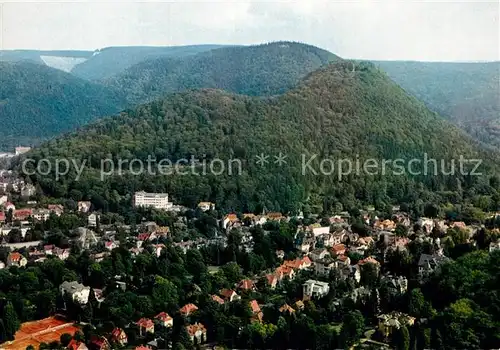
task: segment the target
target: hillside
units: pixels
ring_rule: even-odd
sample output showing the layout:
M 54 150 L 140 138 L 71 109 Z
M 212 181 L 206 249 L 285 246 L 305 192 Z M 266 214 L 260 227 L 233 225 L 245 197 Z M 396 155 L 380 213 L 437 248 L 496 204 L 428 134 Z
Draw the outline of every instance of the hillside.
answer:
M 77 76 L 89 80 L 100 80 L 108 78 L 116 74 L 121 73 L 128 68 L 147 59 L 152 59 L 161 57 L 180 58 L 222 47 L 222 45 L 192 45 L 190 46 L 154 47 L 110 47 L 95 51 L 92 56 L 85 61 L 75 66 L 71 72 Z
M 407 174 L 367 175 L 363 171 L 338 179 L 337 172 L 331 174 L 326 163 L 326 174 L 315 174 L 307 168 L 303 174 L 302 159 L 317 155 L 309 164 L 318 172 L 321 159 L 328 158 L 335 161 L 343 158 L 363 161 L 369 158 L 382 159 L 421 159 L 426 152 L 430 158 L 450 160 L 460 156 L 485 159 L 482 173 L 493 175 L 494 154 L 481 153 L 472 140 L 405 92 L 371 64 L 363 63 L 353 72 L 351 62 L 337 62 L 311 74 L 296 88 L 280 96 L 265 98 L 250 97 L 209 89 L 173 94 L 161 100 L 123 112 L 118 116 L 103 119 L 75 133 L 49 142 L 31 153 L 31 157 L 68 158 L 85 160 L 89 166 L 77 182 L 74 171 L 57 183 L 49 177 L 33 177 L 50 195 L 68 196 L 77 200 L 84 198 L 92 200 L 97 208 L 121 211 L 130 207 L 132 193 L 140 189 L 170 193 L 176 202 L 191 206 L 203 199 L 215 201 L 220 209 L 248 211 L 264 206 L 270 210 L 294 211 L 304 204 L 329 208 L 342 204 L 347 208 L 361 203 L 374 203 L 379 206 L 395 202 L 404 202 L 416 205 L 423 200 L 439 203 L 460 202 L 477 191 L 490 196 L 500 189 L 490 187 L 489 176 L 411 176 Z M 105 176 L 102 181 L 98 170 L 102 159 L 148 159 L 148 154 L 159 159 L 169 158 L 172 162 L 193 156 L 200 161 L 225 160 L 236 158 L 242 160 L 242 173 L 238 175 L 225 173 L 221 175 L 201 174 L 152 176 L 144 173 L 137 176 L 126 171 L 120 176 Z M 262 153 L 270 156 L 269 163 L 263 167 L 256 163 L 256 156 Z M 285 165 L 274 164 L 274 157 L 281 152 L 287 156 Z M 196 163 L 195 170 L 199 170 L 200 163 Z
M 123 89 L 132 105 L 163 97 L 166 93 L 199 88 L 215 88 L 237 93 L 254 96 L 280 94 L 294 87 L 304 76 L 327 63 L 338 59 L 338 57 L 329 52 L 310 45 L 288 42 L 278 42 L 274 43 L 254 46 L 229 47 L 222 48 L 180 59 L 165 57 L 140 63 L 130 68 L 123 73 L 107 80 L 106 84 L 111 87 Z
M 436 63 L 414 62 L 387 62 L 381 61 L 376 63 L 398 84 L 424 102 L 430 108 L 441 114 L 457 125 L 465 130 L 473 137 L 486 144 L 500 149 L 500 62 L 484 63 Z
M 118 93 L 113 92 L 108 88 L 82 80 L 62 71 L 34 63 L 25 61 L 16 63 L 8 62 L 0 62 L 0 111 L 2 126 L 0 130 L 0 148 L 9 148 L 28 142 L 32 144 L 44 138 L 50 137 L 75 128 L 88 122 L 97 117 L 115 113 L 123 107 L 124 101 Z

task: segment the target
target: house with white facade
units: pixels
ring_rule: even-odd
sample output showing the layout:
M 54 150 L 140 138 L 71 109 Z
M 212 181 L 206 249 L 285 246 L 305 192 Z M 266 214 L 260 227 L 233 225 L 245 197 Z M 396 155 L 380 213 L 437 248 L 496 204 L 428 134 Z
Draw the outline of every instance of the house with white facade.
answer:
M 72 299 L 74 301 L 84 305 L 88 303 L 88 299 L 90 294 L 90 287 L 85 286 L 75 281 L 70 282 L 66 281 L 61 284 L 59 288 L 62 295 L 68 294 Z
M 149 193 L 142 191 L 134 193 L 134 207 L 149 207 L 160 210 L 173 210 L 173 203 L 169 201 L 169 195 L 166 193 Z
M 303 285 L 303 293 L 304 297 L 309 298 L 320 298 L 327 295 L 329 292 L 330 288 L 328 283 L 326 282 L 319 281 L 315 280 L 307 280 Z

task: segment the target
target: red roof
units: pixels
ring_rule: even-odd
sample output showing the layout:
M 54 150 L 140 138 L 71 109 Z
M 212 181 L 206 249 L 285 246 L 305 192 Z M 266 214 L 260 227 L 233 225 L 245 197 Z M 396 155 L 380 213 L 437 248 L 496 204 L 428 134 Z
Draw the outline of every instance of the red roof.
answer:
M 165 312 L 162 312 L 160 313 L 153 318 L 158 319 L 164 322 L 166 322 L 172 320 L 172 317 Z
M 272 283 L 278 280 L 278 279 L 276 275 L 272 274 L 268 274 L 267 276 L 266 274 L 266 277 L 268 284 L 274 284 Z
M 251 290 L 255 288 L 255 285 L 253 281 L 248 279 L 244 279 L 246 280 L 242 280 L 239 284 L 238 287 L 241 289 L 247 290 Z
M 204 325 L 200 323 L 196 323 L 186 327 L 187 331 L 190 336 L 195 336 L 196 332 L 199 331 L 206 333 L 206 329 Z
M 149 238 L 150 234 L 148 233 L 143 233 L 138 235 L 138 240 L 142 241 L 146 241 Z
M 223 304 L 225 303 L 223 299 L 216 295 L 212 295 L 211 297 L 213 301 L 214 301 L 222 305 Z
M 194 304 L 190 303 L 185 305 L 180 309 L 180 313 L 184 315 L 187 315 L 199 309 L 198 308 L 195 304 Z
M 113 339 L 120 340 L 122 338 L 126 337 L 126 335 L 123 329 L 119 328 L 114 328 L 111 334 L 111 335 Z
M 147 346 L 141 345 L 139 346 L 138 346 L 134 349 L 137 350 L 151 350 L 151 348 Z
M 0 212 L 0 221 L 5 221 L 5 217 L 6 219 L 5 214 L 5 213 L 1 211 Z
M 232 297 L 232 296 L 235 292 L 235 291 L 228 289 L 222 289 L 220 292 L 220 293 L 223 297 L 228 299 Z
M 72 339 L 68 345 L 67 348 L 71 350 L 78 350 L 78 349 L 83 343 L 84 342 L 77 341 L 74 339 Z
M 32 209 L 17 209 L 19 210 L 15 210 L 14 215 L 16 217 L 27 217 L 32 215 Z
M 139 327 L 144 328 L 150 328 L 154 326 L 154 324 L 152 320 L 147 318 L 142 318 L 136 323 Z
M 256 300 L 251 300 L 253 301 L 249 301 L 251 302 L 249 303 L 253 313 L 257 313 L 261 312 L 260 306 L 258 304 Z
M 11 261 L 20 261 L 23 257 L 20 253 L 16 252 L 12 252 L 14 253 L 10 253 L 9 256 Z

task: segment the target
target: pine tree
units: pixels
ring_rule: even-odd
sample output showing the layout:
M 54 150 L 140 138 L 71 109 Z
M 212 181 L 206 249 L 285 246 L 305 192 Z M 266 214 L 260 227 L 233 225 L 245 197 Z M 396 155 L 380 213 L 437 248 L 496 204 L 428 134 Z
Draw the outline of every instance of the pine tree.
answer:
M 11 302 L 8 302 L 5 307 L 4 310 L 3 316 L 5 331 L 6 335 L 9 340 L 13 339 L 14 337 L 15 332 L 20 328 L 20 322 L 19 322 L 17 314 Z

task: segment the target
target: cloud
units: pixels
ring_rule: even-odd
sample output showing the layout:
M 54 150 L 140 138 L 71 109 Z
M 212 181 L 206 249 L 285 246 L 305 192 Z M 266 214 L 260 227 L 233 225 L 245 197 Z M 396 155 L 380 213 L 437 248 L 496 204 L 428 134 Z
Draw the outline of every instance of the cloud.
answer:
M 186 2 L 123 2 L 115 0 L 105 2 L 81 1 L 77 3 L 70 3 L 59 0 L 48 2 L 8 2 L 3 4 L 1 24 L 3 34 L 1 44 L 4 49 L 24 48 L 43 49 L 94 49 L 108 46 L 129 45 L 176 45 L 205 43 L 250 44 L 280 40 L 294 40 L 316 45 L 347 58 L 433 60 L 499 60 L 499 2 L 419 2 L 369 1 L 341 2 L 326 0 L 290 1 L 208 1 Z

